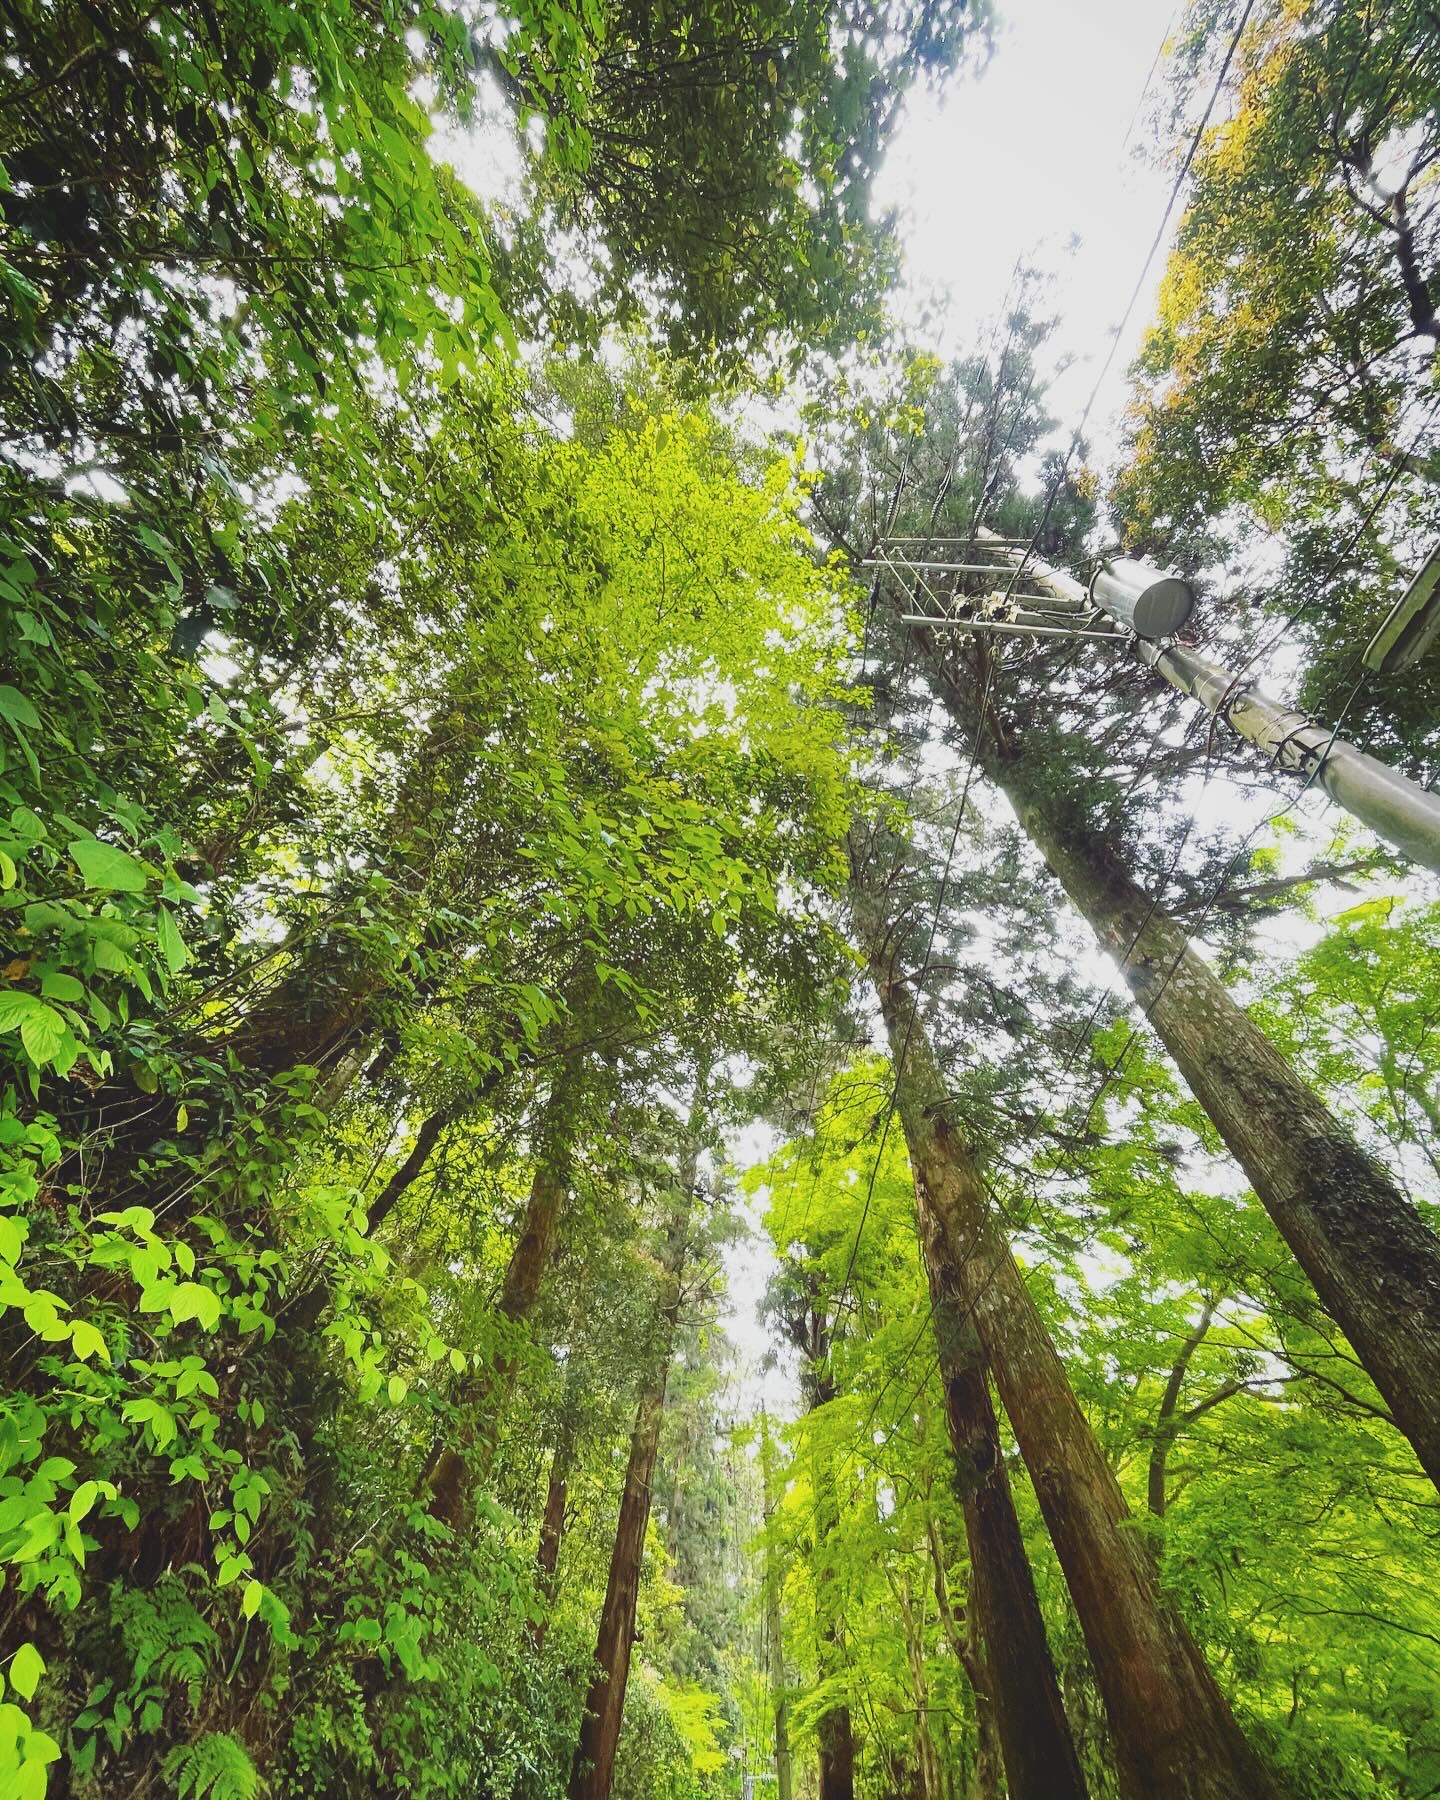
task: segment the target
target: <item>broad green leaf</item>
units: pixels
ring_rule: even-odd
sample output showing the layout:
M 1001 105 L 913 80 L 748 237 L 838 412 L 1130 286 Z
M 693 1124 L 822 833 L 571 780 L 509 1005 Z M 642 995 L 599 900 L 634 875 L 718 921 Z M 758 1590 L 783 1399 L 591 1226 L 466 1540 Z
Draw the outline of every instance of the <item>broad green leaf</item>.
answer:
M 83 984 L 75 977 L 65 972 L 52 970 L 45 973 L 41 981 L 41 991 L 44 996 L 70 1003 L 84 1000 L 86 991 Z
M 94 838 L 72 840 L 67 847 L 71 856 L 79 868 L 87 887 L 94 890 L 137 893 L 144 891 L 148 878 L 147 870 L 140 860 L 122 849 Z
M 172 975 L 180 972 L 189 960 L 189 953 L 181 934 L 169 909 L 162 904 L 158 909 L 158 936 L 161 950 Z
M 0 684 L 0 716 L 13 724 L 30 729 L 37 729 L 42 721 L 29 701 L 12 686 Z
M 38 1067 L 55 1060 L 67 1037 L 68 1028 L 62 1015 L 49 1006 L 37 1002 L 35 1008 L 21 1021 L 21 1036 L 26 1052 Z
M 19 1029 L 29 1017 L 39 1010 L 51 1011 L 35 996 L 20 989 L 0 989 L 0 1034 Z
M 8 1675 L 10 1683 L 25 1700 L 32 1699 L 40 1680 L 45 1673 L 46 1665 L 33 1644 L 25 1643 L 16 1651 L 9 1666 Z
M 199 1322 L 206 1331 L 213 1331 L 219 1323 L 223 1310 L 221 1298 L 211 1289 L 200 1283 L 185 1281 L 177 1285 L 167 1301 L 168 1310 L 177 1324 L 193 1319 Z
M 74 1321 L 69 1328 L 73 1353 L 79 1360 L 84 1361 L 95 1355 L 107 1364 L 111 1359 L 106 1340 L 97 1328 L 85 1321 Z
M 79 1524 L 86 1517 L 93 1507 L 100 1491 L 97 1481 L 87 1480 L 77 1486 L 71 1496 L 68 1508 L 68 1515 L 72 1523 Z

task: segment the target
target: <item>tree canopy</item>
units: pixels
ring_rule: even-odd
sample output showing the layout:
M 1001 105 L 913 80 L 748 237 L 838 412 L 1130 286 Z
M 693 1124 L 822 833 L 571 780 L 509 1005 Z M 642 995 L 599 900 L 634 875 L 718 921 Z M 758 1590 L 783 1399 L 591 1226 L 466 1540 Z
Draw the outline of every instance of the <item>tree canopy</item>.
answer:
M 1287 678 L 1411 775 L 1434 758 L 1433 657 L 1390 685 L 1356 679 L 1358 652 L 1434 529 L 1435 44 L 1428 14 L 1343 1 L 1247 9 L 1224 109 L 1197 156 L 1116 471 L 1057 448 L 1051 290 L 1022 269 L 995 330 L 948 361 L 897 322 L 900 238 L 873 198 L 909 96 L 977 68 L 990 48 L 989 9 L 934 0 L 589 0 L 518 7 L 191 0 L 155 7 L 17 3 L 0 23 L 0 1514 L 0 1796 L 48 1800 L 562 1800 L 1009 1800 L 1421 1797 L 1440 1785 L 1436 1451 L 1440 1420 L 1440 909 L 1402 858 L 1214 730 L 1122 643 L 914 626 L 940 586 L 956 618 L 1001 618 L 997 538 L 1083 572 L 1104 541 L 1182 562 L 1207 591 L 1203 642 L 1251 668 L 1286 622 Z M 1176 31 L 1156 153 L 1221 60 L 1237 19 L 1202 0 Z M 916 571 L 870 564 L 897 537 Z

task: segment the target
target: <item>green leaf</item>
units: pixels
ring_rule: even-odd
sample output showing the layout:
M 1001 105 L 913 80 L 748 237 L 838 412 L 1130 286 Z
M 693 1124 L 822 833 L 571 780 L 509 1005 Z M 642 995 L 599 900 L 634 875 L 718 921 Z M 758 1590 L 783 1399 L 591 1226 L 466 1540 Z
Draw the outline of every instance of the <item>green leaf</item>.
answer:
M 144 863 L 124 850 L 94 838 L 73 840 L 67 847 L 80 870 L 87 888 L 106 891 L 143 893 L 149 877 Z
M 94 1355 L 108 1364 L 111 1360 L 109 1349 L 105 1339 L 98 1329 L 84 1321 L 76 1321 L 70 1325 L 72 1352 L 78 1360 L 83 1361 Z
M 88 1515 L 99 1495 L 99 1486 L 95 1480 L 87 1480 L 79 1485 L 74 1491 L 69 1502 L 68 1515 L 72 1523 L 78 1524 Z
M 36 996 L 21 990 L 12 989 L 0 991 L 0 1034 L 22 1028 L 25 1020 L 44 1004 Z
M 158 935 L 160 947 L 172 975 L 179 973 L 189 960 L 189 953 L 172 914 L 166 906 L 162 905 L 158 909 Z
M 252 1579 L 247 1583 L 242 1596 L 241 1608 L 242 1616 L 247 1619 L 252 1618 L 259 1609 L 265 1591 L 262 1583 Z
M 77 978 L 64 972 L 51 970 L 44 974 L 41 981 L 41 991 L 46 997 L 60 1000 L 64 1002 L 78 1002 L 85 998 L 85 988 Z
M 29 701 L 12 686 L 0 685 L 0 715 L 14 725 L 36 730 L 40 725 L 40 718 Z
M 17 1650 L 9 1667 L 9 1680 L 18 1693 L 27 1700 L 32 1699 L 39 1681 L 44 1674 L 46 1665 L 39 1653 L 32 1644 L 25 1643 Z
M 27 1054 L 38 1067 L 55 1059 L 67 1037 L 67 1028 L 64 1018 L 52 1008 L 37 1001 L 34 1008 L 21 1022 L 21 1038 Z
M 392 1374 L 388 1382 L 388 1395 L 392 1404 L 399 1405 L 404 1399 L 408 1391 L 408 1385 L 404 1378 L 397 1374 Z
M 24 1223 L 8 1215 L 0 1214 L 0 1260 L 14 1266 L 19 1260 L 22 1253 L 26 1235 Z
M 212 1331 L 217 1327 L 223 1310 L 220 1297 L 211 1289 L 199 1283 L 187 1281 L 178 1284 L 167 1304 L 172 1317 L 177 1324 L 190 1319 L 197 1320 L 205 1330 Z

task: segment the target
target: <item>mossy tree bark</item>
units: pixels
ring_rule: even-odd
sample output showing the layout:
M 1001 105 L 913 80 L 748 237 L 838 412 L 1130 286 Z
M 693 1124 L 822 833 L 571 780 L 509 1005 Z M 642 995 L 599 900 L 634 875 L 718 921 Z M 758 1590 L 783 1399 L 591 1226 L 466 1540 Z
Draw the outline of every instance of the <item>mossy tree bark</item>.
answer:
M 1440 1243 L 1411 1202 L 1266 1038 L 1190 941 L 1184 927 L 1139 886 L 1077 804 L 1047 787 L 1041 771 L 1016 752 L 988 757 L 993 777 L 1009 796 L 1023 827 L 1119 969 L 1127 985 L 1316 1290 L 1323 1307 L 1340 1326 L 1432 1481 L 1440 1488 Z
M 959 1275 L 926 1190 L 916 1183 L 923 1258 L 930 1290 L 949 1434 L 955 1460 L 957 1493 L 963 1509 L 971 1569 L 969 1604 L 976 1614 L 984 1662 L 985 1696 L 994 1719 L 1011 1800 L 1083 1800 L 1087 1790 L 1067 1720 L 1006 1469 L 980 1341 L 965 1312 Z
M 897 1070 L 897 1103 L 917 1184 L 951 1252 L 965 1311 L 972 1319 L 1018 1441 L 1079 1617 L 1111 1727 L 1122 1790 L 1132 1800 L 1263 1800 L 1274 1789 L 1185 1625 L 1160 1594 L 1156 1561 L 1134 1525 L 1114 1474 L 1078 1405 L 1054 1346 L 992 1210 L 975 1156 L 950 1123 L 948 1098 L 911 990 L 883 948 L 883 932 L 869 957 Z

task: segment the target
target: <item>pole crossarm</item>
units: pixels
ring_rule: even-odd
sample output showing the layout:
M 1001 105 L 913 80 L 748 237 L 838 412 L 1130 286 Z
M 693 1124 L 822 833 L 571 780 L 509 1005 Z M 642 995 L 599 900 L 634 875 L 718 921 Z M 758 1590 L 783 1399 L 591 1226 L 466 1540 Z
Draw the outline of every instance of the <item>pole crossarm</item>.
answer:
M 1166 629 L 1139 616 L 1135 596 L 1147 599 L 1186 585 L 1134 562 L 1107 563 L 1090 589 L 1016 545 L 981 528 L 966 540 L 921 539 L 888 540 L 864 566 L 889 573 L 906 586 L 913 607 L 921 589 L 938 612 L 902 612 L 901 621 L 910 626 L 994 635 L 1131 643 L 1140 661 L 1265 755 L 1274 766 L 1300 775 L 1413 861 L 1440 874 L 1440 798 L 1303 713 L 1274 701 L 1252 682 L 1167 636 L 1139 634 Z M 958 593 L 959 577 L 1023 573 L 1038 593 L 975 596 Z M 963 544 L 962 554 L 977 552 L 996 560 L 943 562 L 912 556 L 910 548 L 939 548 L 948 543 Z M 956 591 L 938 594 L 925 575 L 956 577 Z M 1187 590 L 1170 615 L 1186 616 L 1190 602 Z
M 1242 738 L 1262 750 L 1274 765 L 1300 774 L 1414 862 L 1440 874 L 1440 797 L 1300 712 L 1281 705 L 1243 677 L 1173 640 L 1153 641 L 1132 638 L 1137 655 L 1173 687 L 1193 699 Z M 1064 601 L 1088 600 L 1088 591 L 1073 578 L 1031 557 L 1025 571 L 1034 584 Z M 997 543 L 994 547 L 1016 567 L 1020 559 Z M 988 539 L 982 528 L 976 542 Z

